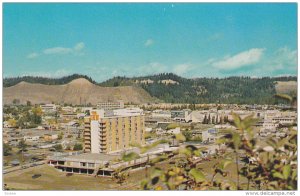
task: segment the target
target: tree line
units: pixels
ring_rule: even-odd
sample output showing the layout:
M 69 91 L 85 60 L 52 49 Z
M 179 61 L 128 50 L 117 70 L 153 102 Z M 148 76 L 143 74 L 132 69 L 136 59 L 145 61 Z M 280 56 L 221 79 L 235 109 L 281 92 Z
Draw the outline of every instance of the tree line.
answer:
M 50 84 L 50 85 L 65 84 L 77 78 L 84 78 L 95 84 L 106 87 L 127 86 L 137 86 L 141 87 L 145 90 L 152 96 L 169 103 L 186 103 L 190 104 L 203 103 L 220 103 L 229 104 L 233 103 L 238 104 L 277 104 L 278 100 L 274 96 L 276 92 L 275 86 L 277 81 L 297 81 L 297 76 L 275 77 L 270 77 L 254 78 L 242 76 L 243 77 L 211 78 L 206 78 L 208 77 L 190 79 L 181 77 L 171 73 L 162 73 L 156 75 L 140 77 L 133 77 L 131 78 L 123 76 L 117 76 L 101 83 L 97 83 L 92 79 L 85 75 L 75 74 L 60 78 L 54 78 L 34 77 L 28 76 L 12 78 L 4 78 L 3 83 L 4 87 L 12 86 L 22 81 L 33 83 Z M 166 84 L 159 82 L 162 80 L 172 80 L 178 82 L 178 84 Z M 148 79 L 153 81 L 153 83 L 136 83 L 136 81 L 148 80 Z

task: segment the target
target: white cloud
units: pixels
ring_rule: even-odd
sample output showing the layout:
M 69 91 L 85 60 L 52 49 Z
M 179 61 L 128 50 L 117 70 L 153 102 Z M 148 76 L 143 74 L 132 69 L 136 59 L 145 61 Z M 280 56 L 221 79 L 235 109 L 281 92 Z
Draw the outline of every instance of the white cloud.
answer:
M 228 70 L 236 69 L 241 67 L 249 65 L 254 64 L 260 61 L 263 54 L 265 50 L 264 48 L 254 48 L 246 51 L 244 51 L 233 56 L 227 56 L 223 58 L 224 59 L 212 63 L 212 66 L 219 69 Z
M 176 65 L 173 70 L 174 73 L 178 75 L 182 75 L 181 76 L 188 72 L 191 68 L 191 65 L 189 64 L 178 64 L 180 65 Z
M 274 65 L 278 67 L 294 67 L 296 70 L 297 66 L 297 50 L 292 50 L 287 47 L 284 47 L 279 49 L 275 52 L 275 56 L 273 60 Z
M 26 58 L 31 59 L 37 58 L 39 55 L 40 54 L 33 52 L 35 53 L 31 53 L 26 56 Z
M 291 50 L 290 48 L 286 47 L 282 47 L 277 50 L 269 57 L 267 61 L 263 63 L 263 67 L 257 70 L 257 71 L 266 72 L 279 72 L 277 71 L 284 72 L 295 72 L 296 75 L 297 71 L 297 50 Z
M 146 40 L 146 42 L 144 44 L 145 47 L 148 47 L 154 44 L 154 40 L 150 39 Z
M 86 45 L 82 42 L 78 43 L 77 43 L 74 48 L 75 51 L 79 51 L 83 49 L 85 46 Z
M 53 48 L 49 48 L 44 50 L 43 53 L 46 54 L 67 54 L 72 52 L 72 49 L 71 48 L 55 47 Z
M 82 51 L 84 49 L 85 45 L 83 42 L 79 42 L 81 43 L 77 43 L 73 48 L 60 47 L 60 46 L 58 47 L 48 48 L 44 50 L 43 51 L 44 54 L 48 55 L 57 54 L 59 55 L 70 54 L 70 53 L 82 55 L 83 53 L 79 52 Z

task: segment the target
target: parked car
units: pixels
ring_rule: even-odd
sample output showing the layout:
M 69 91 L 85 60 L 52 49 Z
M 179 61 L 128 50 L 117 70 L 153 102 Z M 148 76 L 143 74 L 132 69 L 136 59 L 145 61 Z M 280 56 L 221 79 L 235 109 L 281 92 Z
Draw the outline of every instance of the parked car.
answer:
M 41 177 L 41 174 L 35 174 L 31 177 L 34 179 Z

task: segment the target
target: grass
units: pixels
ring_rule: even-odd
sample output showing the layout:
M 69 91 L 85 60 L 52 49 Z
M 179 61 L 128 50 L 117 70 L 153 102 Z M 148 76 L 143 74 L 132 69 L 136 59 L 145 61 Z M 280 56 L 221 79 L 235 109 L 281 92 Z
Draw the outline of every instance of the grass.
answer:
M 8 187 L 16 190 L 20 189 L 25 190 L 114 190 L 118 185 L 113 183 L 111 178 L 96 178 L 91 176 L 81 175 L 75 175 L 68 177 L 66 177 L 65 173 L 61 172 L 50 166 L 46 165 L 41 165 L 41 166 L 30 168 L 16 172 L 10 173 L 4 175 L 4 181 L 8 186 Z M 41 173 L 41 177 L 32 180 L 32 175 Z
M 106 177 L 97 177 L 89 176 L 82 174 L 75 174 L 71 176 L 66 177 L 65 173 L 59 171 L 50 166 L 46 165 L 43 165 L 31 168 L 23 170 L 10 173 L 4 175 L 4 181 L 8 186 L 10 188 L 16 190 L 140 190 L 140 182 L 148 176 L 146 175 L 150 176 L 152 168 L 148 168 L 148 174 L 145 169 L 141 169 L 131 172 L 125 183 L 121 185 L 116 183 L 112 178 Z M 207 180 L 211 179 L 213 173 L 212 166 L 216 163 L 222 159 L 211 159 L 211 161 L 205 161 L 199 164 L 199 167 L 202 168 L 204 173 L 206 174 Z M 235 164 L 230 164 L 227 169 L 230 174 L 226 177 L 218 175 L 214 178 L 217 180 L 227 181 L 230 180 L 234 182 L 236 181 L 236 173 Z M 166 170 L 171 167 L 169 160 L 155 165 L 155 166 Z M 240 181 L 242 186 L 246 184 L 246 179 L 240 177 Z M 41 174 L 42 176 L 36 179 L 32 179 L 33 174 Z

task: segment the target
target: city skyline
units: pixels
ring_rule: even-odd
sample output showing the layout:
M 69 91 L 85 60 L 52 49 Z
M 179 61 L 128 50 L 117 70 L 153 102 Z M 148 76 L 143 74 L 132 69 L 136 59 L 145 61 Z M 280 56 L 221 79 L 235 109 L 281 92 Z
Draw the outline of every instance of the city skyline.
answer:
M 87 75 L 100 82 L 116 76 L 143 76 L 167 72 L 171 72 L 187 78 L 202 77 L 253 76 L 259 77 L 266 76 L 297 75 L 297 3 L 248 3 L 244 4 L 200 3 L 193 4 L 173 3 L 157 3 L 119 4 L 113 3 L 99 4 L 76 4 L 53 3 L 49 4 L 30 4 L 4 3 L 3 20 L 3 77 L 9 77 L 29 75 L 31 76 L 60 77 L 77 73 Z

